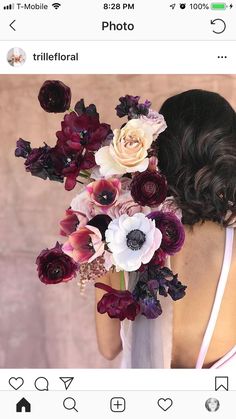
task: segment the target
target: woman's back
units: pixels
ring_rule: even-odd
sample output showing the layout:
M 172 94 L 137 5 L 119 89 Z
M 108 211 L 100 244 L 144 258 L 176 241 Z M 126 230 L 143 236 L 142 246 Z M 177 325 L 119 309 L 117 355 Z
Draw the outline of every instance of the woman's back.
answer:
M 169 98 L 165 101 L 160 110 L 167 124 L 167 129 L 160 134 L 152 147 L 152 152 L 157 156 L 160 173 L 166 177 L 168 188 L 168 197 L 173 200 L 174 207 L 181 213 L 186 235 L 185 243 L 180 252 L 169 258 L 172 271 L 177 274 L 181 282 L 187 286 L 186 296 L 173 304 L 168 298 L 160 294 L 160 300 L 163 312 L 157 319 L 150 321 L 139 315 L 134 322 L 126 321 L 121 326 L 121 336 L 123 351 L 123 366 L 134 368 L 218 368 L 225 359 L 231 358 L 228 365 L 236 367 L 236 242 L 234 239 L 234 229 L 230 227 L 236 218 L 236 113 L 227 101 L 216 93 L 198 90 L 191 90 Z M 128 283 L 130 291 L 140 278 L 137 272 L 134 278 L 131 274 Z M 176 235 L 167 229 L 166 233 L 171 241 Z M 121 345 L 119 340 L 115 348 L 120 350 Z M 169 250 L 168 255 L 173 255 Z
M 177 301 L 174 305 L 172 355 L 172 368 L 195 368 L 197 359 L 210 316 L 215 297 L 223 262 L 225 246 L 225 241 L 226 229 L 219 226 L 218 224 L 208 221 L 203 224 L 198 223 L 194 225 L 192 231 L 189 227 L 185 226 L 186 238 L 184 246 L 180 252 L 171 258 L 171 267 L 174 272 L 178 272 L 180 277 L 188 287 L 186 296 L 182 301 Z M 203 367 L 208 368 L 221 358 L 236 345 L 236 283 L 235 279 L 236 275 L 236 242 L 234 240 L 232 258 L 229 273 L 217 321 L 209 348 L 204 363 Z

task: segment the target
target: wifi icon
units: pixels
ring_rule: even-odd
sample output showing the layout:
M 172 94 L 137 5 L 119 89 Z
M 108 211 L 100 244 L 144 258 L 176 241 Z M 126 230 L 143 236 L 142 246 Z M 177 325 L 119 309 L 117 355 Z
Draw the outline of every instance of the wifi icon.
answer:
M 57 9 L 62 5 L 59 3 L 53 3 L 52 6 L 56 9 Z

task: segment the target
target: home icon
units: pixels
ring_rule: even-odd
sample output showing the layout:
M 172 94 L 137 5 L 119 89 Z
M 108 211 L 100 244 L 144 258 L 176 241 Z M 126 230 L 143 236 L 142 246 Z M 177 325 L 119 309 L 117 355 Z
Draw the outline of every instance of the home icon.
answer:
M 17 403 L 16 408 L 16 412 L 31 412 L 31 404 L 24 398 L 23 398 Z

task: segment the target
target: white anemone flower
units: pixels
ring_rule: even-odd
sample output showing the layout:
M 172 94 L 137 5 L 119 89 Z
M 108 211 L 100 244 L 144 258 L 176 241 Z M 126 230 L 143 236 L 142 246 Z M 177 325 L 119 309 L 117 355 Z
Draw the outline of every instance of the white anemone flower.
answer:
M 162 239 L 162 233 L 155 225 L 155 221 L 148 218 L 142 213 L 137 213 L 132 216 L 125 214 L 122 215 L 118 218 L 111 221 L 105 234 L 107 244 L 113 255 L 113 260 L 118 267 L 128 272 L 135 271 L 140 268 L 141 264 L 146 264 L 151 260 L 156 250 L 160 247 Z

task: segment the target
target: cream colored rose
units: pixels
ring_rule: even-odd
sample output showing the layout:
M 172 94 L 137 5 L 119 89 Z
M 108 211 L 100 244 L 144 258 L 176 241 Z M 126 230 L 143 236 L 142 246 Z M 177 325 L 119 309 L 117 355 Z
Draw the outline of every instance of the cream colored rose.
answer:
M 149 162 L 147 157 L 148 153 L 147 152 L 153 142 L 155 133 L 155 129 L 149 124 L 147 122 L 140 119 L 132 119 L 121 129 L 114 129 L 114 136 L 111 144 L 102 148 L 96 152 L 95 157 L 96 162 L 100 167 L 100 171 L 102 176 L 121 175 L 125 173 L 130 173 L 138 171 L 141 172 L 146 170 Z

